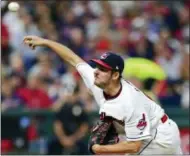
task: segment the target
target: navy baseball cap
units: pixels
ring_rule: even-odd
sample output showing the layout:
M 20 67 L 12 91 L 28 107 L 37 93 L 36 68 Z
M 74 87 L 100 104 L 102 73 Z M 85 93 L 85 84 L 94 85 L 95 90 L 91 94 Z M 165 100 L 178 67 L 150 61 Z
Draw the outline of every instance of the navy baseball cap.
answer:
M 110 70 L 117 71 L 121 74 L 122 74 L 124 67 L 124 61 L 122 57 L 114 53 L 110 52 L 105 52 L 107 53 L 102 54 L 99 59 L 92 59 L 91 61 L 105 68 Z

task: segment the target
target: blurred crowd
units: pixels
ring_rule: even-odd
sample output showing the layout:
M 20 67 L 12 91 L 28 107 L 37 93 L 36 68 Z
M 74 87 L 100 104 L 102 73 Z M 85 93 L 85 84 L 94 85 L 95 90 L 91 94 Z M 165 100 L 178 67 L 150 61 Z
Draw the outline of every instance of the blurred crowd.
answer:
M 124 58 L 131 57 L 143 57 L 154 61 L 161 65 L 167 75 L 167 80 L 158 86 L 162 89 L 157 89 L 157 94 L 162 101 L 163 105 L 170 103 L 173 107 L 177 106 L 188 108 L 189 68 L 189 5 L 188 1 L 160 2 L 155 1 L 137 2 L 130 1 L 118 2 L 114 1 L 104 2 L 92 1 L 88 2 L 80 1 L 47 1 L 30 1 L 26 2 L 19 2 L 20 8 L 16 11 L 10 11 L 8 7 L 8 2 L 4 2 L 2 6 L 2 21 L 1 25 L 2 33 L 1 37 L 2 57 L 1 67 L 2 89 L 2 110 L 6 110 L 13 107 L 17 107 L 20 105 L 29 109 L 48 108 L 52 107 L 57 101 L 64 100 L 66 95 L 71 93 L 76 85 L 81 85 L 81 99 L 84 103 L 84 106 L 87 111 L 92 111 L 97 109 L 92 98 L 87 94 L 79 75 L 75 70 L 64 62 L 55 54 L 48 49 L 42 48 L 38 48 L 34 51 L 23 45 L 22 40 L 25 35 L 38 35 L 61 43 L 68 46 L 77 54 L 87 61 L 91 58 L 98 56 L 102 53 L 111 50 L 121 54 Z
M 18 1 L 19 7 L 16 11 L 10 9 L 8 0 L 1 2 L 1 31 L 1 61 L 1 78 L 2 82 L 1 91 L 1 111 L 4 112 L 8 110 L 20 108 L 29 109 L 50 109 L 54 111 L 59 111 L 62 107 L 64 103 L 72 103 L 73 97 L 80 101 L 81 108 L 86 112 L 90 112 L 99 111 L 96 103 L 84 85 L 80 76 L 73 67 L 64 62 L 54 53 L 49 49 L 40 47 L 33 51 L 22 43 L 24 35 L 36 35 L 59 42 L 67 46 L 86 61 L 98 56 L 104 52 L 109 51 L 113 51 L 120 54 L 125 59 L 132 57 L 140 57 L 149 59 L 161 65 L 167 75 L 167 79 L 161 82 L 157 82 L 151 91 L 156 95 L 159 102 L 163 107 L 170 107 L 189 108 L 189 44 L 190 40 L 189 35 L 189 11 L 190 5 L 189 1 L 181 1 L 85 1 Z M 76 97 L 74 93 L 77 86 L 79 90 Z M 77 109 L 73 112 L 80 113 L 80 109 Z

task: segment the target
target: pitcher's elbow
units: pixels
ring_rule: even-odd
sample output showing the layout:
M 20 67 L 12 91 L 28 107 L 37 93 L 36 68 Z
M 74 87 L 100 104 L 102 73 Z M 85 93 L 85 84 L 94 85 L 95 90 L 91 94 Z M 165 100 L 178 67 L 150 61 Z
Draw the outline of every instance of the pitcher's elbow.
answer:
M 136 142 L 132 142 L 135 144 L 133 144 L 133 148 L 131 149 L 131 153 L 133 153 L 134 154 L 139 152 L 141 148 L 142 144 L 142 142 L 140 141 Z
M 134 149 L 134 153 L 138 153 L 140 151 L 141 147 L 142 146 L 138 146 Z

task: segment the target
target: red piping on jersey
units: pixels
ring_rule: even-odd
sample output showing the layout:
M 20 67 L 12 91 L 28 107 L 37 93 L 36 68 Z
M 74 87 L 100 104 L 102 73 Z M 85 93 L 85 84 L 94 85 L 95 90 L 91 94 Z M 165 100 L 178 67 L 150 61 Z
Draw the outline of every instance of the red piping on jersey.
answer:
M 117 94 L 113 96 L 111 96 L 107 94 L 104 92 L 103 93 L 105 99 L 108 100 L 114 99 L 118 97 L 120 94 L 122 90 L 122 83 L 121 86 Z
M 165 123 L 167 121 L 168 117 L 165 113 L 161 119 L 162 123 Z

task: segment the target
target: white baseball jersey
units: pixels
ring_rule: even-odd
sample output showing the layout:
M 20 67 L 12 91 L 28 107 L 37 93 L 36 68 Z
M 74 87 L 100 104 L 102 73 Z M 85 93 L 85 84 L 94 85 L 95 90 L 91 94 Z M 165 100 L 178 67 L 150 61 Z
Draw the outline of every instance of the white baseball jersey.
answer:
M 94 84 L 94 70 L 91 66 L 86 63 L 80 63 L 76 65 L 76 68 L 80 74 L 86 85 L 91 91 L 97 103 L 100 107 L 99 113 L 106 116 L 110 116 L 124 123 L 124 129 L 126 137 L 124 138 L 128 141 L 132 141 L 143 140 L 143 146 L 139 153 L 145 154 L 149 154 L 156 153 L 156 149 L 158 154 L 174 154 L 176 149 L 179 145 L 180 141 L 179 136 L 179 131 L 177 125 L 173 121 L 169 119 L 168 121 L 163 124 L 160 119 L 165 115 L 164 110 L 158 105 L 144 94 L 144 93 L 139 90 L 131 83 L 121 79 L 122 86 L 120 91 L 116 97 L 111 99 L 107 99 L 102 89 L 101 89 Z M 160 152 L 162 147 L 165 150 L 162 152 Z M 171 138 L 175 135 L 175 139 Z

